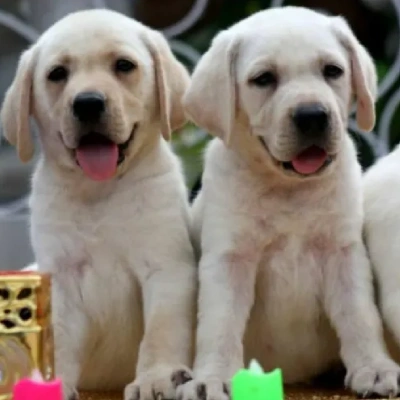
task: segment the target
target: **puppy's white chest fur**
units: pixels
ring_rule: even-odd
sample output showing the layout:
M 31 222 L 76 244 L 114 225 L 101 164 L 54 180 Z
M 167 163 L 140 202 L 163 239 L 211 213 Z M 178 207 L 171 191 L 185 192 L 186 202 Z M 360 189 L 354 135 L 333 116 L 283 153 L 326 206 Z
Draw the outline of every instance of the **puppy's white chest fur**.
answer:
M 53 274 L 55 321 L 55 327 L 66 324 L 82 322 L 82 326 L 68 329 L 73 334 L 81 335 L 81 363 L 82 369 L 80 387 L 90 388 L 98 386 L 100 378 L 105 388 L 120 388 L 133 379 L 140 340 L 143 334 L 143 319 L 138 274 L 143 273 L 143 264 L 138 260 L 137 265 L 132 265 L 140 252 L 138 240 L 132 234 L 137 226 L 139 228 L 146 222 L 136 206 L 141 202 L 127 202 L 129 195 L 133 201 L 135 196 L 129 189 L 125 191 L 126 200 L 111 194 L 105 201 L 84 206 L 81 201 L 68 197 L 65 192 L 56 189 L 52 196 L 44 196 L 36 187 L 33 194 L 32 235 L 36 254 L 41 270 L 47 270 Z M 59 213 L 60 202 L 69 205 L 62 207 L 63 213 Z M 93 368 L 93 365 L 101 365 L 101 368 Z M 120 364 L 121 370 L 115 367 Z M 45 208 L 43 202 L 47 202 Z
M 310 376 L 314 376 L 329 366 L 330 362 L 336 361 L 338 352 L 338 342 L 323 310 L 323 269 L 328 259 L 334 257 L 334 246 L 324 247 L 323 238 L 319 244 L 319 238 L 311 239 L 300 232 L 279 237 L 267 247 L 260 263 L 256 284 L 256 293 L 245 341 L 245 354 L 246 364 L 252 358 L 257 358 L 268 371 L 278 366 L 283 369 L 286 382 L 299 382 Z M 292 339 L 296 334 L 296 340 Z
M 283 370 L 286 382 L 300 382 L 325 370 L 338 361 L 339 343 L 330 323 L 324 306 L 326 287 L 345 262 L 345 249 L 353 241 L 352 236 L 357 228 L 348 229 L 348 223 L 358 216 L 350 217 L 343 210 L 343 206 L 337 196 L 342 191 L 341 183 L 332 183 L 320 191 L 315 189 L 312 198 L 309 194 L 311 189 L 299 187 L 291 196 L 276 198 L 266 195 L 265 204 L 260 203 L 269 215 L 264 221 L 264 233 L 259 232 L 261 237 L 265 235 L 266 243 L 258 268 L 256 283 L 255 299 L 246 335 L 245 356 L 247 363 L 252 358 L 257 358 L 268 371 L 278 366 Z M 360 196 L 355 192 L 355 199 Z

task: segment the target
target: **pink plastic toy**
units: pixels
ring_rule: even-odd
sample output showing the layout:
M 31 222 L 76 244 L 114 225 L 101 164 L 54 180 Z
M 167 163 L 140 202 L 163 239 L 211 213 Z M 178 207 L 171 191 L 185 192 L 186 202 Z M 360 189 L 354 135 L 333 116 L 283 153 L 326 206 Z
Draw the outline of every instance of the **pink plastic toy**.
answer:
M 35 371 L 30 378 L 26 378 L 19 381 L 14 385 L 13 394 L 13 400 L 62 400 L 62 387 L 60 378 L 49 382 L 45 382 L 39 372 Z

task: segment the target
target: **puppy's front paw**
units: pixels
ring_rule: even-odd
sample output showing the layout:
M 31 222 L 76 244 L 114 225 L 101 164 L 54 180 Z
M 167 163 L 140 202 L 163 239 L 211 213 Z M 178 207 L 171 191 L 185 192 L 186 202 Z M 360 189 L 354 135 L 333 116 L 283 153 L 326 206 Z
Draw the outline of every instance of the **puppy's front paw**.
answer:
M 399 389 L 400 367 L 393 361 L 388 359 L 370 364 L 357 369 L 349 370 L 346 376 L 346 386 L 348 387 L 362 397 L 366 398 L 371 396 L 390 397 L 396 397 L 399 393 Z
M 228 384 L 221 381 L 217 379 L 211 379 L 209 380 L 192 380 L 181 386 L 177 388 L 178 400 L 229 400 L 230 396 L 230 388 Z
M 183 366 L 175 368 L 166 366 L 161 368 L 161 366 L 145 372 L 137 377 L 135 381 L 126 386 L 124 393 L 124 400 L 153 400 L 176 399 L 176 388 L 192 379 L 192 375 L 189 369 Z

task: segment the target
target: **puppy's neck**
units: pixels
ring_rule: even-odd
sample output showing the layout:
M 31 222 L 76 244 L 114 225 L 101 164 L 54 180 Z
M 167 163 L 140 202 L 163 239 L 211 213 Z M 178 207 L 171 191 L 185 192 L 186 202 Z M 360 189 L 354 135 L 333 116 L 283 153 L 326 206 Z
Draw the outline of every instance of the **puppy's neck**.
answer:
M 38 163 L 33 179 L 33 190 L 42 196 L 47 194 L 45 192 L 50 190 L 56 195 L 60 195 L 73 201 L 79 201 L 83 203 L 94 202 L 103 199 L 112 193 L 116 183 L 114 179 L 103 182 L 94 181 L 88 178 L 77 168 L 66 168 L 60 165 L 44 156 L 42 156 Z

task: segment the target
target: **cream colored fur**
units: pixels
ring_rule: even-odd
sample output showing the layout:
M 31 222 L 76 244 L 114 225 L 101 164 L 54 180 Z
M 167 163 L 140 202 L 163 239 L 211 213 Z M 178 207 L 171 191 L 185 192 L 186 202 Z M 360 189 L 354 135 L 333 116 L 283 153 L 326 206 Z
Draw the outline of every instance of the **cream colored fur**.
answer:
M 53 278 L 53 305 L 56 351 L 56 372 L 63 379 L 65 399 L 76 395 L 76 389 L 125 389 L 125 400 L 164 398 L 174 398 L 177 384 L 190 377 L 192 326 L 196 276 L 194 256 L 189 237 L 187 194 L 180 165 L 160 132 L 168 139 L 171 132 L 185 122 L 181 101 L 181 97 L 189 82 L 189 75 L 173 56 L 164 38 L 158 33 L 123 15 L 107 10 L 81 11 L 65 17 L 45 32 L 35 44 L 23 54 L 13 83 L 7 93 L 1 114 L 6 136 L 16 146 L 22 161 L 32 157 L 33 149 L 28 117 L 32 115 L 38 124 L 43 152 L 34 174 L 31 201 L 31 236 L 39 270 L 51 273 Z M 106 134 L 118 143 L 126 142 L 134 125 L 139 124 L 115 179 L 104 182 L 92 181 L 85 176 L 75 162 L 74 150 L 79 139 L 79 125 L 71 110 L 72 98 L 84 90 L 98 90 L 106 95 L 108 107 Z M 132 59 L 138 67 L 128 74 L 117 74 L 113 68 L 118 57 Z M 59 64 L 69 69 L 68 79 L 61 82 L 50 82 L 47 78 L 49 71 Z
M 400 225 L 400 146 L 397 146 L 391 153 L 381 159 L 367 171 L 364 177 L 364 197 L 365 219 L 364 235 L 367 248 L 371 261 L 376 281 L 378 300 L 385 325 L 388 329 L 388 339 L 393 356 L 400 361 L 400 249 L 399 245 Z
M 374 126 L 374 97 L 376 93 L 376 76 L 372 60 L 342 18 L 326 16 L 304 8 L 288 7 L 259 12 L 219 34 L 194 71 L 191 84 L 184 99 L 187 114 L 197 124 L 219 137 L 212 141 L 206 152 L 202 189 L 193 206 L 193 233 L 202 254 L 199 269 L 200 286 L 196 360 L 194 367 L 195 378 L 178 389 L 182 400 L 221 400 L 227 398 L 232 375 L 255 357 L 267 371 L 279 366 L 287 383 L 305 382 L 342 360 L 347 368 L 346 384 L 354 391 L 364 395 L 374 393 L 384 396 L 398 394 L 400 369 L 389 357 L 383 340 L 381 320 L 374 302 L 370 265 L 362 239 L 363 216 L 361 174 L 354 145 L 346 130 L 349 111 L 354 97 L 357 101 L 357 119 L 361 128 L 368 130 Z M 293 126 L 290 113 L 298 104 L 319 101 L 330 113 L 330 131 L 323 143 L 333 162 L 314 176 L 305 177 L 284 169 L 282 163 L 290 160 L 310 142 L 300 138 Z M 251 79 L 270 70 L 277 76 L 277 83 L 263 88 L 255 86 Z M 328 80 L 321 73 L 327 64 L 339 65 L 345 73 L 337 79 Z

